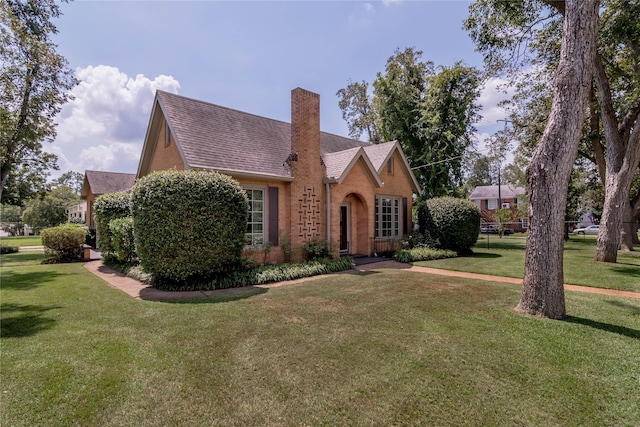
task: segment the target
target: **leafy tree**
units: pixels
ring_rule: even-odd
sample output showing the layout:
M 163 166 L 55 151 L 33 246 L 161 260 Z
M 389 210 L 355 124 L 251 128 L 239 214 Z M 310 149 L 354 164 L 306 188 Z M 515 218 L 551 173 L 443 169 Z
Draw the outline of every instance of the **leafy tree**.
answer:
M 359 139 L 363 133 L 367 134 L 369 142 L 376 143 L 381 142 L 379 136 L 376 124 L 377 115 L 373 102 L 368 93 L 369 84 L 364 81 L 360 82 L 350 82 L 347 87 L 338 91 L 337 95 L 340 99 L 338 105 L 342 112 L 343 119 L 347 122 L 350 138 Z
M 493 221 L 497 224 L 499 237 L 502 238 L 507 225 L 511 223 L 515 218 L 515 213 L 511 209 L 507 208 L 500 208 L 495 210 L 492 216 Z
M 65 209 L 79 202 L 81 198 L 70 187 L 62 186 L 52 190 L 42 198 L 37 198 L 30 201 L 23 213 L 22 220 L 33 228 L 38 229 L 57 226 L 67 222 L 67 216 Z
M 603 184 L 607 189 L 596 255 L 598 261 L 616 261 L 618 249 L 632 250 L 640 211 L 640 194 L 633 190 L 632 182 L 640 163 L 640 132 L 637 124 L 640 115 L 640 7 L 638 0 L 603 0 L 598 39 L 598 52 L 594 65 L 595 73 L 588 118 L 584 125 L 583 139 L 578 154 L 596 163 Z M 538 140 L 550 108 L 550 82 L 559 60 L 559 44 L 562 26 L 562 10 L 565 2 L 538 1 L 532 0 L 507 7 L 491 0 L 477 2 L 472 6 L 471 15 L 466 24 L 476 41 L 485 47 L 492 46 L 493 52 L 487 55 L 494 70 L 513 71 L 523 65 L 532 67 L 517 81 L 518 97 L 511 105 L 517 113 L 514 118 L 514 129 L 518 130 L 522 149 L 524 141 L 531 151 Z M 522 6 L 527 10 L 515 18 L 509 16 L 510 8 Z
M 64 173 L 58 178 L 53 181 L 52 184 L 55 187 L 63 186 L 67 186 L 71 188 L 78 194 L 82 193 L 81 192 L 84 181 L 84 174 L 79 172 L 69 171 Z
M 373 142 L 396 140 L 400 142 L 422 188 L 424 198 L 453 194 L 463 183 L 463 155 L 472 144 L 471 135 L 474 130 L 472 124 L 479 118 L 476 101 L 479 95 L 479 72 L 458 62 L 450 67 L 439 67 L 437 72 L 433 63 L 421 61 L 422 52 L 410 47 L 402 51 L 398 50 L 388 59 L 384 73 L 378 73 L 373 85 L 373 97 L 368 97 L 368 83 L 350 83 L 348 87 L 338 91 L 339 105 L 349 126 L 351 136 L 356 137 L 366 131 Z
M 25 167 L 38 171 L 45 171 L 56 167 L 57 156 L 42 151 L 42 141 L 52 141 L 56 134 L 54 118 L 64 103 L 70 98 L 68 91 L 77 83 L 65 59 L 57 53 L 50 36 L 58 32 L 51 20 L 60 16 L 59 5 L 53 0 L 5 0 L 0 3 L 0 91 L 1 95 L 0 110 L 0 198 L 10 175 Z
M 506 2 L 494 0 L 479 0 L 471 6 L 471 15 L 465 23 L 478 48 L 485 56 L 485 64 L 493 71 L 508 69 L 510 64 L 517 66 L 529 60 L 521 42 L 537 27 L 541 33 L 551 30 L 555 16 L 563 15 L 560 53 L 553 83 L 551 113 L 526 172 L 529 191 L 529 227 L 525 259 L 525 271 L 522 294 L 517 308 L 526 313 L 553 318 L 563 318 L 566 314 L 563 284 L 563 228 L 569 178 L 580 140 L 585 111 L 588 107 L 594 60 L 596 56 L 596 39 L 598 24 L 598 0 L 541 3 L 535 0 L 524 0 L 520 2 Z M 545 54 L 553 55 L 558 42 L 541 45 L 538 50 Z M 545 16 L 552 21 L 546 25 L 539 15 L 541 8 L 548 7 L 552 11 Z

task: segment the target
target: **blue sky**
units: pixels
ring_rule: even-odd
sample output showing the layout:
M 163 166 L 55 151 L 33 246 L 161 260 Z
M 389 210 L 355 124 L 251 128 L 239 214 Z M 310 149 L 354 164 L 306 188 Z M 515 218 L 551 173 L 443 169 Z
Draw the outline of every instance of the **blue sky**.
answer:
M 87 1 L 78 0 L 61 6 L 63 16 L 56 21 L 59 33 L 54 40 L 81 82 L 73 91 L 75 100 L 64 106 L 58 118 L 58 138 L 45 149 L 59 155 L 60 171 L 93 169 L 126 172 L 136 171 L 155 90 L 160 89 L 263 116 L 285 121 L 290 121 L 290 91 L 297 86 L 321 94 L 321 130 L 347 136 L 347 128 L 337 104 L 336 92 L 352 80 L 372 83 L 378 72 L 383 72 L 386 61 L 398 48 L 414 47 L 423 51 L 423 59 L 447 66 L 457 61 L 481 68 L 482 60 L 462 26 L 469 4 L 464 1 Z M 480 142 L 500 126 L 495 121 L 506 113 L 495 106 L 504 96 L 494 88 L 499 81 L 493 80 L 481 96 L 484 119 L 476 125 Z

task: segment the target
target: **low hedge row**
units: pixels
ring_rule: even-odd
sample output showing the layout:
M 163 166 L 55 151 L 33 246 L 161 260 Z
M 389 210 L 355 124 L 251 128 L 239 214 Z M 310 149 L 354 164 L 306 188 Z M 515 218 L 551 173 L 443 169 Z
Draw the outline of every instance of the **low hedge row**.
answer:
M 194 281 L 187 283 L 178 283 L 165 281 L 161 282 L 154 281 L 153 286 L 161 290 L 174 291 L 208 290 L 223 289 L 264 284 L 296 279 L 347 270 L 353 268 L 353 260 L 347 256 L 336 259 L 323 259 L 299 263 L 272 265 L 264 265 L 250 269 L 217 274 L 211 280 L 203 281 Z
M 18 246 L 8 245 L 4 244 L 0 244 L 0 254 L 6 254 L 17 253 L 19 250 Z
M 50 262 L 66 262 L 81 261 L 83 253 L 82 246 L 85 240 L 86 232 L 84 228 L 70 223 L 65 225 L 43 229 L 40 234 L 42 243 L 45 248 L 45 252 L 48 256 Z
M 455 251 L 442 249 L 435 249 L 424 247 L 420 248 L 416 248 L 404 250 L 400 250 L 395 253 L 394 257 L 398 262 L 409 263 L 419 261 L 424 261 L 442 259 L 458 257 L 458 255 Z

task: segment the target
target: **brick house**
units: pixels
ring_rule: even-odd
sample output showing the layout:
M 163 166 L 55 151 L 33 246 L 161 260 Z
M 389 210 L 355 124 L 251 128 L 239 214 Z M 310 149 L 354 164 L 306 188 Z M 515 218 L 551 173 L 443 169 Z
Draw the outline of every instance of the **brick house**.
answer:
M 97 197 L 101 195 L 114 192 L 118 192 L 130 190 L 135 183 L 136 175 L 131 173 L 123 173 L 86 170 L 84 177 L 83 186 L 81 192 L 81 198 L 86 201 L 86 205 L 85 222 L 88 227 L 95 228 L 95 222 L 93 208 L 94 202 Z
M 160 91 L 156 93 L 136 177 L 140 178 L 154 171 L 173 169 L 213 170 L 233 176 L 247 192 L 250 202 L 250 211 L 246 237 L 247 246 L 260 246 L 267 242 L 274 245 L 267 260 L 281 263 L 285 257 L 278 247 L 284 238 L 296 249 L 306 241 L 316 238 L 330 242 L 334 254 L 356 254 L 369 255 L 375 252 L 376 243 L 407 234 L 412 228 L 411 202 L 414 193 L 420 193 L 419 187 L 399 144 L 395 141 L 374 145 L 320 131 L 320 95 L 296 87 L 291 94 L 291 124 Z
M 498 208 L 509 209 L 516 213 L 519 204 L 521 204 L 526 193 L 525 189 L 520 187 L 515 187 L 509 184 L 499 186 L 497 185 L 481 186 L 477 186 L 468 198 L 477 205 L 480 209 L 483 222 L 491 223 L 495 222 L 493 215 Z M 513 223 L 509 224 L 515 231 L 520 232 L 526 231 L 528 227 L 527 218 L 517 218 Z

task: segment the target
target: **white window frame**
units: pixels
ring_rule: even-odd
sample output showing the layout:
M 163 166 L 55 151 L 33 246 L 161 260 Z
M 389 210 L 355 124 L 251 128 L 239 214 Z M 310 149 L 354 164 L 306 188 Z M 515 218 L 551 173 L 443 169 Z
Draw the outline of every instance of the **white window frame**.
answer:
M 498 200 L 496 199 L 488 199 L 487 204 L 487 209 L 492 210 L 494 210 L 498 208 Z
M 509 209 L 510 207 L 510 203 L 502 203 L 502 209 Z
M 376 195 L 374 205 L 374 226 L 375 238 L 383 238 L 400 237 L 403 225 L 403 214 L 402 197 L 396 196 Z M 388 210 L 384 205 L 385 200 L 388 204 Z
M 258 246 L 262 246 L 268 241 L 268 237 L 267 233 L 269 221 L 268 220 L 268 188 L 265 186 L 243 186 L 242 187 L 245 191 L 249 200 L 248 218 L 247 229 L 245 232 L 245 247 Z M 253 200 L 253 191 L 258 191 L 262 192 L 262 200 Z M 259 224 L 262 226 L 262 233 L 250 231 L 252 227 Z M 262 202 L 262 212 L 254 212 L 254 206 L 260 202 Z M 257 213 L 262 213 L 262 222 L 255 220 Z

